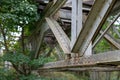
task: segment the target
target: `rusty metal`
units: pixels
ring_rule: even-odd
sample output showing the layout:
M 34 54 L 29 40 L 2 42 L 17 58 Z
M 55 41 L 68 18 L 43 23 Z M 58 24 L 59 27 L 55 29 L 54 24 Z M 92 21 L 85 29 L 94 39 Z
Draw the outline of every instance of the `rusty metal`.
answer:
M 115 66 L 120 65 L 120 50 L 116 51 L 112 51 L 103 53 L 97 54 L 87 57 L 74 58 L 66 60 L 59 61 L 55 62 L 51 62 L 46 64 L 41 68 L 44 69 L 51 69 L 64 68 L 68 68 L 75 67 L 73 68 L 78 67 L 85 67 L 90 66 L 88 67 L 93 66 L 101 66 L 103 65 L 108 66 L 112 66 L 110 65 Z

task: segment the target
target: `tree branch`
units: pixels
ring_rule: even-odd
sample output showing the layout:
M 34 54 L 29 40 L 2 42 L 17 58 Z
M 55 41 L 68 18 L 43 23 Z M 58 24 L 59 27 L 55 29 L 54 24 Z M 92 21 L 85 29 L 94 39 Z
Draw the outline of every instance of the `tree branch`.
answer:
M 24 72 L 23 72 L 17 68 L 19 67 L 17 66 L 16 65 L 12 63 L 14 69 L 20 74 L 24 74 Z
M 21 38 L 22 50 L 23 54 L 25 54 L 25 50 L 24 41 L 24 27 L 22 27 L 22 31 Z

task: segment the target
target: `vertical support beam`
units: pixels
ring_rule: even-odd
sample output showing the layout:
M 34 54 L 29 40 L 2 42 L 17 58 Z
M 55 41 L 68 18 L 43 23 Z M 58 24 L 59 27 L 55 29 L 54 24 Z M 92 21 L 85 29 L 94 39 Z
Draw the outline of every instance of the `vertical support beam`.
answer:
M 78 38 L 80 32 L 82 29 L 82 0 L 78 0 L 77 4 L 78 2 L 77 7 L 77 13 L 78 11 L 77 16 L 77 27 L 76 25 L 77 29 L 76 31 L 78 32 L 76 33 L 77 35 Z
M 106 80 L 110 80 L 110 72 L 106 72 Z
M 117 76 L 117 80 L 120 80 L 120 71 L 119 71 Z
M 90 77 L 91 79 L 89 80 L 99 80 L 99 73 L 95 71 L 93 71 L 90 73 Z
M 82 28 L 82 0 L 72 0 L 72 22 L 71 35 L 71 46 L 72 48 L 74 44 Z

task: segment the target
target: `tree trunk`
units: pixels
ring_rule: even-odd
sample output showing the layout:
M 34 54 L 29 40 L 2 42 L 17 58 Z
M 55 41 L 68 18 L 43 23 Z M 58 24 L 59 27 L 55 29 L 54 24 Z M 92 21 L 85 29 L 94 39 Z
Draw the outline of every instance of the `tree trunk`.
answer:
M 5 50 L 7 53 L 9 50 L 7 44 L 6 33 L 4 32 L 4 28 L 2 28 L 1 24 L 0 26 L 0 30 L 2 34 L 4 42 Z

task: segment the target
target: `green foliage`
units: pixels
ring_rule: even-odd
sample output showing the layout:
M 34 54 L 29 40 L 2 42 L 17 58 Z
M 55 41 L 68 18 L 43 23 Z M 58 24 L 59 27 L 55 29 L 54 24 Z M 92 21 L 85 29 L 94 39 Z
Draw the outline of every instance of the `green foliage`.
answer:
M 39 14 L 37 12 L 37 7 L 35 3 L 30 0 L 29 1 L 27 0 L 0 0 L 0 6 L 1 4 L 0 9 L 0 22 L 1 26 L 7 29 L 10 29 L 7 31 L 18 31 L 18 28 L 21 27 L 25 27 L 25 30 L 29 30 L 30 31 L 34 29 L 35 27 L 34 28 L 34 24 L 39 18 Z M 32 29 L 30 28 L 33 27 Z
M 24 34 L 25 36 L 29 36 L 31 33 L 35 28 L 36 27 L 35 24 L 40 17 L 38 13 L 37 12 L 37 6 L 35 2 L 33 1 L 35 0 L 0 0 L 0 28 L 1 26 L 0 33 L 0 46 L 1 46 L 0 48 L 4 48 L 3 45 L 4 47 L 4 43 L 1 31 L 1 28 L 4 33 L 5 38 L 6 36 L 6 40 L 7 46 L 10 46 L 9 49 L 13 49 L 14 45 L 17 41 L 16 42 L 15 36 L 19 35 L 18 34 L 20 35 L 21 34 L 21 30 L 24 26 Z M 13 35 L 14 33 L 17 34 L 17 35 Z
M 46 63 L 53 60 L 52 59 L 51 57 L 45 58 L 41 56 L 37 59 L 30 59 L 30 57 L 25 55 L 21 53 L 14 53 L 10 52 L 12 53 L 7 53 L 3 55 L 4 56 L 0 58 L 2 63 L 2 61 L 6 61 L 10 62 L 15 65 L 20 66 L 26 64 L 26 66 L 31 67 L 33 68 L 30 70 L 37 70 L 41 66 Z M 0 80 L 15 80 L 17 78 L 20 80 L 47 80 L 49 79 L 39 77 L 39 76 L 31 74 L 27 75 L 27 76 L 23 74 L 16 74 L 16 71 L 11 68 L 12 69 L 7 69 L 3 67 L 1 67 L 0 70 Z
M 34 59 L 29 62 L 30 63 L 28 64 L 34 68 L 38 68 L 44 64 L 50 62 L 54 60 L 50 57 L 46 58 L 42 57 L 37 58 L 39 59 Z
M 30 59 L 30 57 L 25 55 L 21 53 L 6 53 L 8 54 L 3 54 L 5 55 L 1 58 L 5 61 L 7 61 L 12 63 L 16 65 L 28 64 L 26 65 L 31 66 L 34 68 L 38 68 L 44 64 L 48 62 L 53 61 L 53 59 L 51 57 L 45 58 L 41 56 L 37 59 Z
M 95 53 L 99 53 L 102 52 L 109 51 L 111 47 L 109 43 L 104 39 L 103 38 L 95 48 Z
M 16 74 L 15 76 L 15 72 L 11 70 L 7 70 L 4 68 L 0 68 L 0 80 L 15 80 Z
M 19 80 L 35 80 L 39 79 L 39 77 L 35 75 L 32 74 L 27 76 L 21 75 L 19 76 Z
M 101 40 L 96 46 L 94 50 L 95 51 L 95 53 L 102 53 L 102 52 L 106 52 L 106 51 L 114 50 L 115 48 L 106 39 L 104 39 L 104 36 Z M 102 31 L 105 31 L 105 30 L 110 25 L 110 22 L 115 18 L 113 16 L 110 16 L 107 21 L 104 23 L 104 25 L 102 26 Z M 110 36 L 112 35 L 112 37 L 114 37 L 115 39 L 118 38 L 118 35 L 115 32 L 113 32 L 113 29 L 111 28 L 107 32 L 110 33 L 108 34 Z M 115 26 L 115 24 L 113 24 Z M 101 34 L 100 34 L 101 35 Z M 109 34 L 110 34 L 110 35 Z M 99 37 L 99 36 L 98 37 Z M 97 39 L 97 38 L 96 39 Z
M 21 53 L 14 53 L 16 54 L 12 53 L 8 53 L 6 54 L 2 57 L 4 61 L 7 61 L 13 63 L 17 65 L 24 64 L 28 64 L 30 60 L 29 57 Z
M 0 68 L 0 80 L 17 80 L 15 79 L 20 80 L 49 80 L 49 79 L 42 77 L 37 76 L 33 74 L 27 75 L 29 76 L 22 75 L 18 75 L 12 70 L 8 70 L 4 68 Z M 51 80 L 51 79 L 50 78 L 50 80 Z
M 4 61 L 7 61 L 14 65 L 18 69 L 15 69 L 17 73 L 19 73 L 19 70 L 22 71 L 22 75 L 21 75 L 16 74 L 14 77 L 18 76 L 20 80 L 34 80 L 36 76 L 32 75 L 30 75 L 32 70 L 35 69 L 39 68 L 40 66 L 49 61 L 51 61 L 50 58 L 43 58 L 41 55 L 38 59 L 34 59 L 33 56 L 34 53 L 25 49 L 24 55 L 22 52 L 22 48 L 20 43 L 16 41 L 12 34 L 17 33 L 17 34 L 21 34 L 22 30 L 20 29 L 24 28 L 24 36 L 29 36 L 32 30 L 34 30 L 36 26 L 35 25 L 35 24 L 40 17 L 40 16 L 37 12 L 37 6 L 34 0 L 0 0 L 0 26 L 2 30 L 5 34 L 4 35 L 6 38 L 7 46 L 11 46 L 9 47 L 8 47 L 11 52 L 8 52 L 3 55 L 0 59 L 0 68 L 4 70 L 0 72 L 3 73 L 4 73 L 1 78 L 0 80 L 12 80 L 16 80 L 14 79 L 9 76 L 10 74 L 6 72 L 4 72 L 5 69 L 3 67 Z M 29 74 L 24 71 L 28 71 L 30 70 L 25 70 L 23 69 L 27 69 L 27 68 L 31 70 Z M 12 74 L 10 75 L 14 74 L 16 73 L 10 73 Z M 7 79 L 7 77 L 9 77 L 11 78 Z M 0 38 L 2 39 L 1 35 Z M 26 75 L 27 73 L 27 77 Z M 13 43 L 15 44 L 12 44 Z
M 36 59 L 34 59 L 33 55 L 34 57 L 35 52 L 30 51 L 26 49 L 25 50 L 25 51 L 22 50 L 23 46 L 22 44 L 22 47 L 20 41 L 18 43 L 14 36 L 18 36 L 17 35 L 13 35 L 15 32 L 15 34 L 19 34 L 21 35 L 22 31 L 22 29 L 24 29 L 23 34 L 25 35 L 22 35 L 23 37 L 25 36 L 29 36 L 31 32 L 35 29 L 36 25 L 35 24 L 38 20 L 40 17 L 40 16 L 37 12 L 37 5 L 34 0 L 0 0 L 0 30 L 4 32 L 4 33 L 1 33 L 0 31 L 0 38 L 1 42 L 3 42 L 3 44 L 1 44 L 0 43 L 0 47 L 2 45 L 3 50 L 4 49 L 3 45 L 6 47 L 7 45 L 8 47 L 8 52 L 7 50 L 5 51 L 3 56 L 0 57 L 0 80 L 17 80 L 15 79 L 22 80 L 47 80 L 44 78 L 42 78 L 36 75 L 32 75 L 32 71 L 37 69 L 44 64 L 50 61 L 52 61 L 54 60 L 50 57 L 46 58 L 42 56 L 38 56 L 40 57 Z M 4 63 L 6 61 L 10 62 L 13 66 L 10 70 L 5 68 Z M 23 39 L 23 45 L 26 42 L 26 39 L 24 39 L 20 36 L 21 37 L 20 40 Z M 6 44 L 4 45 L 4 37 L 6 38 Z M 1 34 L 3 34 L 4 36 L 2 36 Z

